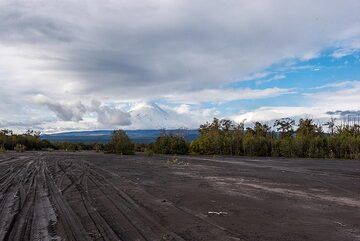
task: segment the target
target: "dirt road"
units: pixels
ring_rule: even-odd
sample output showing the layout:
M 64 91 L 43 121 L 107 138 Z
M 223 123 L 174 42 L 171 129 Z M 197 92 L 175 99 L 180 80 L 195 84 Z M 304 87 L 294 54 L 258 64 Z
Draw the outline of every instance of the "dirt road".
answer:
M 156 240 L 330 240 L 360 240 L 360 161 L 253 158 L 208 157 L 132 156 L 117 156 L 86 152 L 82 153 L 46 152 L 28 152 L 0 154 L 0 240 Z

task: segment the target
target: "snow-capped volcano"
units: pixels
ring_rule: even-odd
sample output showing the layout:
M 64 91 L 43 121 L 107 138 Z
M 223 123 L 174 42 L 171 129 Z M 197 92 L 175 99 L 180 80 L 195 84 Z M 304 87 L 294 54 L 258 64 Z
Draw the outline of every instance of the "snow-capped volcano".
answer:
M 140 103 L 133 107 L 130 111 L 131 121 L 131 125 L 126 129 L 160 129 L 164 128 L 169 129 L 173 129 L 193 126 L 192 120 L 185 117 L 185 115 L 181 114 L 169 109 L 164 109 L 154 103 Z

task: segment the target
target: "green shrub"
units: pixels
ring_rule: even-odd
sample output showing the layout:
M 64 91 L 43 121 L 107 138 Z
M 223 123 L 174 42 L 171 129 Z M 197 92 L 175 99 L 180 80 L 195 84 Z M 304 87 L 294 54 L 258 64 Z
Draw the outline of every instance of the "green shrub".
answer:
M 26 148 L 26 146 L 21 144 L 16 144 L 16 146 L 14 148 L 15 151 L 18 152 L 25 152 Z
M 253 127 L 248 127 L 245 131 L 243 124 L 238 125 L 228 120 L 219 120 L 215 118 L 212 123 L 206 123 L 200 126 L 198 139 L 191 142 L 190 147 L 190 153 L 210 155 L 236 155 L 259 156 L 293 157 L 316 158 L 335 158 L 360 159 L 360 125 L 356 124 L 345 124 L 336 126 L 332 121 L 330 127 L 330 133 L 324 133 L 321 124 L 315 124 L 313 120 L 308 118 L 299 120 L 296 131 L 294 131 L 295 120 L 289 118 L 285 118 L 275 121 L 274 126 L 278 132 L 271 132 L 268 126 L 257 121 Z
M 154 155 L 154 151 L 149 148 L 145 148 L 144 154 L 149 157 L 150 157 Z
M 294 142 L 292 138 L 287 136 L 279 140 L 279 153 L 281 157 L 290 157 L 295 156 L 294 146 Z
M 190 151 L 195 154 L 216 155 L 239 155 L 243 153 L 243 143 L 244 127 L 243 123 L 237 124 L 229 120 L 221 120 L 214 118 L 213 122 L 209 123 L 208 122 L 200 126 L 199 131 L 199 138 L 191 142 L 190 147 Z
M 101 145 L 97 143 L 93 145 L 93 150 L 98 153 L 102 150 Z
M 134 154 L 134 150 L 135 146 L 134 144 L 127 135 L 125 131 L 121 130 L 115 130 L 112 134 L 111 140 L 109 142 L 107 146 L 107 149 L 109 153 L 113 153 L 117 154 L 126 155 Z
M 0 153 L 5 153 L 6 151 L 5 147 L 3 146 L 5 145 L 1 145 L 0 148 Z
M 189 148 L 188 144 L 184 138 L 180 136 L 168 134 L 163 134 L 162 136 L 158 137 L 153 145 L 153 150 L 155 153 L 162 154 L 177 154 L 181 155 L 186 154 L 189 152 Z
M 243 145 L 244 153 L 246 156 L 255 156 L 255 138 L 249 131 L 244 137 L 243 141 Z

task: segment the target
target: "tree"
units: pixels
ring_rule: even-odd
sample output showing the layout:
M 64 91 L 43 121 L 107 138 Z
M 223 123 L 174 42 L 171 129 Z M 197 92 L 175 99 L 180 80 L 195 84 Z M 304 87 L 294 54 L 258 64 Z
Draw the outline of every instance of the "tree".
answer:
M 167 134 L 165 133 L 158 137 L 152 147 L 154 152 L 156 153 L 163 154 L 178 154 L 182 155 L 183 154 L 187 154 L 189 150 L 189 148 L 188 144 L 184 138 L 184 137 L 171 134 Z
M 211 123 L 208 122 L 200 126 L 199 131 L 199 138 L 190 144 L 190 148 L 191 152 L 199 154 L 214 155 L 239 155 L 243 153 L 242 142 L 244 134 L 244 124 L 242 123 L 238 124 L 230 120 L 214 118 Z
M 296 131 L 295 142 L 296 146 L 297 156 L 302 157 L 326 157 L 328 152 L 328 146 L 326 142 L 327 140 L 324 138 L 323 133 L 322 126 L 314 123 L 313 119 L 307 118 L 305 119 L 300 119 L 298 124 L 298 128 Z
M 255 122 L 254 127 L 252 128 L 248 127 L 246 133 L 244 137 L 243 144 L 245 155 L 254 156 L 267 156 L 271 155 L 271 142 L 270 127 L 266 124 L 259 122 Z
M 320 127 L 315 124 L 312 119 L 307 118 L 305 119 L 300 119 L 299 121 L 298 128 L 296 131 L 297 136 L 313 137 L 322 132 L 321 125 Z
M 130 154 L 134 154 L 134 144 L 127 135 L 125 131 L 120 129 L 118 130 L 113 131 L 111 139 L 108 144 L 108 152 L 112 153 L 128 155 Z
M 331 117 L 331 118 L 328 122 L 324 123 L 324 126 L 327 126 L 330 131 L 330 134 L 333 135 L 335 130 L 335 124 L 336 118 Z
M 294 120 L 290 118 L 282 118 L 280 119 L 275 121 L 273 126 L 277 128 L 276 129 L 279 133 L 280 131 L 280 137 L 282 138 L 290 136 L 292 136 L 294 132 L 293 127 L 295 124 L 295 120 Z
M 294 145 L 293 137 L 294 131 L 293 127 L 295 124 L 295 120 L 294 120 L 290 118 L 280 118 L 282 119 L 275 120 L 273 127 L 275 127 L 277 132 L 280 134 L 278 138 L 274 137 L 272 141 L 272 155 L 275 156 L 290 157 L 295 156 Z

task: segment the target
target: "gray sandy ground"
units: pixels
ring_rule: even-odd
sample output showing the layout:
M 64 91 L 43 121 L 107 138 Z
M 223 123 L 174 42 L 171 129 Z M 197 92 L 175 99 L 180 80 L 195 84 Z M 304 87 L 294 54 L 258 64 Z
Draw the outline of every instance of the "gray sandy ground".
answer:
M 39 152 L 15 153 L 9 152 L 0 155 L 0 240 L 197 240 L 326 240 L 330 241 L 347 240 L 360 240 L 360 160 L 338 160 L 212 157 L 190 156 L 177 157 L 169 156 L 119 156 L 86 152 L 71 153 L 59 152 Z

